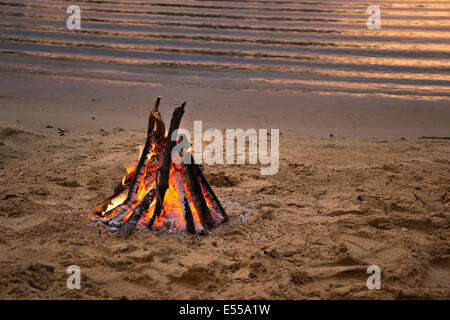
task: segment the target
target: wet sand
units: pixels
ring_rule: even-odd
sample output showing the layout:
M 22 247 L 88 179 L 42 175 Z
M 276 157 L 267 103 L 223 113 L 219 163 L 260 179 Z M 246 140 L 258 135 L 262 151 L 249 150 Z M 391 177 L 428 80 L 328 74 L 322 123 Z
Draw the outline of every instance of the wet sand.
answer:
M 212 128 L 279 128 L 283 134 L 304 137 L 328 137 L 331 133 L 336 137 L 359 138 L 404 138 L 416 139 L 422 136 L 450 137 L 450 111 L 447 100 L 427 100 L 373 96 L 357 96 L 304 93 L 270 92 L 254 90 L 236 90 L 175 86 L 166 86 L 124 82 L 104 81 L 37 75 L 6 73 L 0 78 L 0 121 L 14 124 L 21 128 L 47 134 L 56 134 L 59 128 L 75 133 L 84 133 L 101 129 L 110 130 L 114 128 L 137 129 L 145 127 L 141 120 L 147 116 L 158 94 L 163 97 L 161 111 L 164 118 L 170 117 L 174 107 L 187 100 L 187 107 L 183 122 L 185 128 L 192 129 L 194 120 L 203 120 L 203 129 Z M 52 130 L 46 126 L 54 126 Z

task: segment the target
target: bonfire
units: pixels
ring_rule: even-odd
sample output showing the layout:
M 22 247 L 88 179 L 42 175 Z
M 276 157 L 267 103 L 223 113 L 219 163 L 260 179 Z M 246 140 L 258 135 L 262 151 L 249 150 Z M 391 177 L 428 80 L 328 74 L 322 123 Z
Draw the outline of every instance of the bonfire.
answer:
M 203 167 L 195 163 L 190 150 L 184 150 L 184 154 L 177 155 L 177 161 L 173 161 L 172 151 L 175 145 L 182 140 L 172 141 L 169 137 L 178 129 L 183 115 L 186 102 L 174 109 L 167 137 L 165 126 L 159 111 L 161 97 L 158 97 L 154 107 L 149 117 L 146 141 L 137 164 L 127 167 L 127 174 L 123 177 L 111 196 L 101 203 L 93 210 L 94 214 L 101 216 L 102 221 L 109 226 L 112 233 L 117 231 L 127 239 L 134 230 L 164 230 L 168 232 L 182 232 L 203 234 L 215 227 L 228 221 L 228 216 L 214 192 L 203 174 Z M 184 163 L 189 161 L 180 161 L 187 158 L 191 158 L 190 163 Z

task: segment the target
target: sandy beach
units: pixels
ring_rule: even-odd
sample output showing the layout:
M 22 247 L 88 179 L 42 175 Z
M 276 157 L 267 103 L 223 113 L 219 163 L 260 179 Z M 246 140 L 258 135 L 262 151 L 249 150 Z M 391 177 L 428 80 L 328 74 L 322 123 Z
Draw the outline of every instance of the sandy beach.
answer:
M 67 2 L 59 0 L 6 0 L 0 6 L 0 299 L 368 299 L 450 299 L 450 83 L 448 2 L 391 1 L 381 4 L 382 28 L 368 28 L 367 4 L 357 1 L 224 0 L 219 1 L 177 0 L 158 1 L 122 0 L 101 1 L 79 0 L 81 29 L 68 28 Z M 187 101 L 181 127 L 192 130 L 194 121 L 203 120 L 203 129 L 280 129 L 279 170 L 275 175 L 261 176 L 260 165 L 205 165 L 205 175 L 231 219 L 204 236 L 139 230 L 126 240 L 113 233 L 90 212 L 111 193 L 126 172 L 125 167 L 136 162 L 146 138 L 147 118 L 157 96 L 162 96 L 161 113 L 167 125 L 174 108 Z M 69 290 L 67 268 L 74 265 L 81 269 L 81 290 Z M 367 267 L 378 266 L 381 273 L 381 289 L 369 290 Z

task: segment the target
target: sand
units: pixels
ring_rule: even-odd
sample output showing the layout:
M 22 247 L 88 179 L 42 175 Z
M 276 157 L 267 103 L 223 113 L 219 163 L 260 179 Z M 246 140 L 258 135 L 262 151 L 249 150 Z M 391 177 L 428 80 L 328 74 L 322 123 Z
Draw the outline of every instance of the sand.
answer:
M 206 166 L 205 172 L 231 218 L 228 224 L 220 227 L 207 236 L 191 236 L 158 232 L 137 232 L 127 240 L 120 239 L 88 214 L 94 205 L 108 196 L 125 171 L 124 166 L 136 161 L 140 146 L 145 140 L 145 120 L 138 119 L 134 129 L 97 129 L 90 132 L 68 130 L 63 137 L 58 135 L 57 128 L 24 129 L 24 123 L 1 123 L 0 132 L 0 299 L 350 299 L 412 299 L 419 298 L 450 299 L 450 241 L 449 237 L 450 151 L 449 142 L 445 140 L 334 138 L 305 137 L 283 134 L 280 138 L 280 170 L 277 175 L 261 177 L 257 165 Z M 81 267 L 81 290 L 68 290 L 66 269 L 70 264 Z M 381 267 L 381 290 L 368 290 L 366 269 L 370 264 Z
M 71 32 L 65 29 L 63 1 L 33 1 L 32 7 L 14 2 L 2 4 L 0 75 L 0 299 L 382 299 L 450 299 L 450 246 L 449 233 L 450 140 L 419 137 L 450 137 L 448 34 L 448 9 L 446 5 L 398 4 L 395 8 L 383 7 L 382 30 L 367 30 L 365 22 L 365 8 L 352 1 L 281 3 L 277 1 L 221 2 L 179 1 L 136 5 L 118 0 L 112 3 L 82 1 L 82 32 Z M 167 123 L 174 107 L 188 100 L 182 126 L 192 130 L 193 120 L 203 120 L 203 128 L 280 128 L 280 173 L 262 178 L 257 165 L 206 166 L 205 173 L 230 216 L 230 222 L 204 237 L 141 231 L 127 240 L 120 239 L 87 213 L 110 194 L 125 171 L 124 167 L 136 161 L 145 137 L 146 118 L 158 94 L 163 97 L 161 111 Z M 81 267 L 81 290 L 68 290 L 66 268 L 72 264 Z M 366 285 L 368 266 L 377 265 L 381 270 L 381 290 L 369 290 Z

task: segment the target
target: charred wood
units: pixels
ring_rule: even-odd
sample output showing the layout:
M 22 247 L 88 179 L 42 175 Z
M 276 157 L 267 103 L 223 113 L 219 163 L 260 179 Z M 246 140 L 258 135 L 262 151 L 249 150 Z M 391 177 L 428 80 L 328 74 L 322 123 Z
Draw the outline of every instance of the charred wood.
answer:
M 196 232 L 195 225 L 192 213 L 184 185 L 183 180 L 182 174 L 180 171 L 176 171 L 173 173 L 175 185 L 178 194 L 181 207 L 185 221 L 188 233 L 193 234 Z
M 155 207 L 153 214 L 149 222 L 148 228 L 152 229 L 155 219 L 160 215 L 163 208 L 165 193 L 169 186 L 168 183 L 170 170 L 172 162 L 172 150 L 176 143 L 175 141 L 172 141 L 171 137 L 174 131 L 178 129 L 183 115 L 186 103 L 185 101 L 182 105 L 174 110 L 171 121 L 168 134 L 168 139 L 166 139 L 166 148 L 164 152 L 163 162 L 161 168 L 159 177 L 159 181 L 157 187 L 157 194 L 158 200 Z

